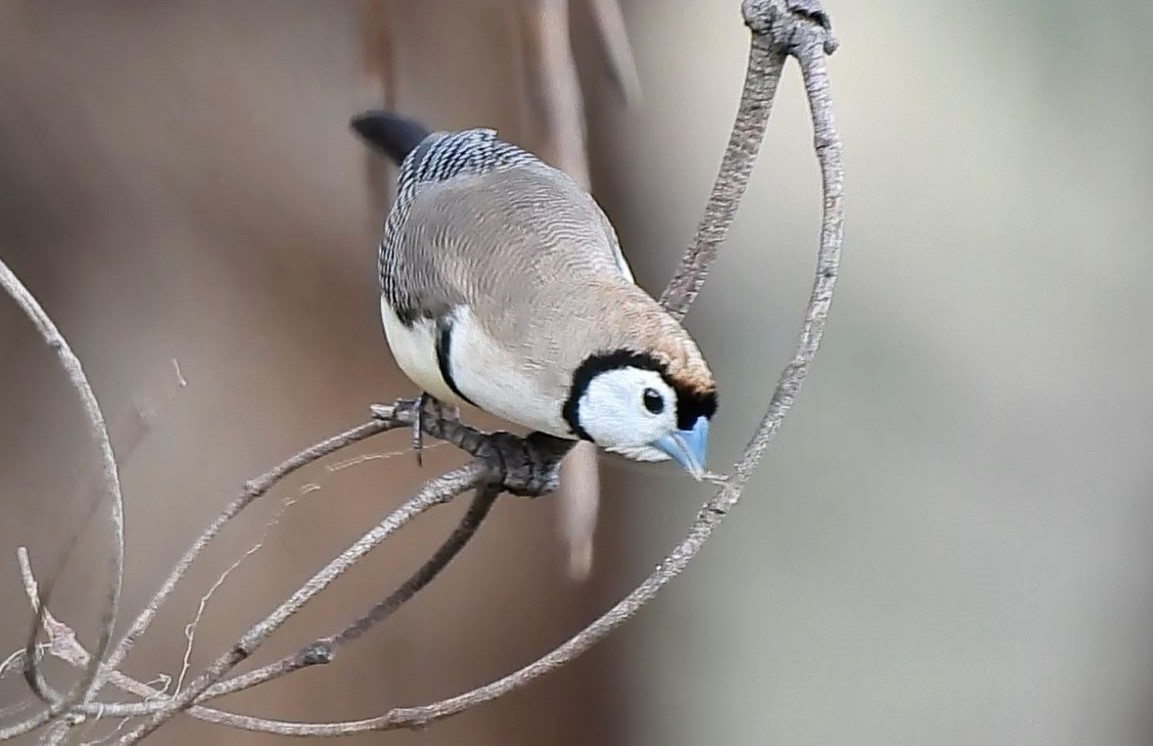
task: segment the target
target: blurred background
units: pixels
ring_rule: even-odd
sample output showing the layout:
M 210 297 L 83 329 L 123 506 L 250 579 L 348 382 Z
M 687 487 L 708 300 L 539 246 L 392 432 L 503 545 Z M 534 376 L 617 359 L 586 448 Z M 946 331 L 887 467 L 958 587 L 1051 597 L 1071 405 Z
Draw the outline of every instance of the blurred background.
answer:
M 838 298 L 814 373 L 740 508 L 688 571 L 635 621 L 575 664 L 513 695 L 420 732 L 361 736 L 350 743 L 471 744 L 1147 744 L 1153 741 L 1153 392 L 1153 52 L 1148 2 L 827 2 L 842 47 L 829 63 L 848 169 L 846 250 Z M 175 558 L 242 483 L 305 445 L 365 419 L 367 404 L 413 393 L 392 362 L 378 325 L 374 254 L 390 176 L 347 131 L 350 114 L 385 103 L 442 128 L 485 125 L 582 176 L 614 218 L 640 283 L 657 294 L 695 229 L 735 111 L 748 43 L 737 0 L 622 3 L 643 96 L 635 99 L 620 38 L 604 40 L 603 3 L 550 0 L 393 0 L 0 1 L 0 254 L 44 304 L 83 360 L 123 454 L 128 533 L 126 611 L 136 612 Z M 602 462 L 604 497 L 590 578 L 572 580 L 555 500 L 502 499 L 479 537 L 433 587 L 330 665 L 217 703 L 231 710 L 295 720 L 351 719 L 459 693 L 547 652 L 630 589 L 683 533 L 708 490 L 671 472 Z M 717 370 L 723 399 L 710 454 L 718 468 L 739 454 L 793 346 L 816 252 L 819 192 L 799 74 L 790 66 L 744 208 L 688 324 Z M 190 659 L 201 665 L 434 473 L 461 460 L 447 449 L 431 450 L 418 470 L 403 434 L 391 434 L 302 472 L 226 533 L 124 667 L 141 680 L 181 674 L 186 624 L 212 581 L 261 537 L 264 543 L 209 600 Z M 77 524 L 95 461 L 73 391 L 14 303 L 0 302 L 0 658 L 21 645 L 28 620 L 13 549 L 29 545 L 34 565 L 47 573 Z M 415 523 L 289 624 L 257 662 L 333 630 L 389 592 L 459 519 L 464 499 Z M 54 610 L 91 640 L 102 577 L 100 530 L 92 528 L 62 579 Z M 277 739 L 181 719 L 157 735 L 156 743 L 266 744 Z M 21 680 L 0 681 L 3 723 L 33 711 Z M 99 740 L 109 729 L 78 728 L 77 742 Z

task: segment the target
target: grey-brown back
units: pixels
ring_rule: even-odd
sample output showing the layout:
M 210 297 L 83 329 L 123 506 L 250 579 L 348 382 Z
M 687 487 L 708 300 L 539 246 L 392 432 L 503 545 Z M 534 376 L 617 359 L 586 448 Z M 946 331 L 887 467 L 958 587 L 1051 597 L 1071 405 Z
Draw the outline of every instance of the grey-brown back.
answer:
M 588 325 L 600 325 L 613 306 L 648 297 L 632 286 L 612 226 L 594 200 L 566 175 L 533 158 L 474 174 L 468 172 L 425 184 L 407 199 L 401 220 L 390 217 L 381 251 L 382 289 L 403 322 L 439 317 L 464 304 L 493 339 L 524 358 L 526 364 L 571 370 L 587 352 L 574 341 L 591 336 Z

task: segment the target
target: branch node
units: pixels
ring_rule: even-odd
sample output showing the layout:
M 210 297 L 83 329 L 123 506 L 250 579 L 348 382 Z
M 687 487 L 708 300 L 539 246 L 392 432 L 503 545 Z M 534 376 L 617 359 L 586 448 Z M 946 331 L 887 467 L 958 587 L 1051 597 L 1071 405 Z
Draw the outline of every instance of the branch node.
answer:
M 250 636 L 247 635 L 235 644 L 232 649 L 232 656 L 238 664 L 248 658 L 251 654 L 253 644 L 250 639 Z
M 816 35 L 820 40 L 826 54 L 830 55 L 835 52 L 839 44 L 832 32 L 831 18 L 824 10 L 819 0 L 743 0 L 742 13 L 746 25 L 755 35 L 770 37 L 772 45 L 791 55 L 805 40 L 808 35 Z
M 316 641 L 305 648 L 300 652 L 299 659 L 301 666 L 324 665 L 332 662 L 335 657 L 335 652 L 331 643 L 324 641 Z
M 379 420 L 390 421 L 396 419 L 397 407 L 393 404 L 378 404 L 371 404 L 369 408 L 371 413 L 374 418 Z
M 711 515 L 717 518 L 724 518 L 729 512 L 727 508 L 716 504 L 711 504 L 704 506 L 703 512 Z

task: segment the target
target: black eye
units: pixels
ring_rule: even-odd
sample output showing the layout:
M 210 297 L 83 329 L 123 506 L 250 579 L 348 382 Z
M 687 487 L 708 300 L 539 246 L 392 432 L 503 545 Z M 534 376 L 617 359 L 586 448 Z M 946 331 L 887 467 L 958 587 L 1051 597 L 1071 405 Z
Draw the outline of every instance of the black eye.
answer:
M 655 390 L 651 388 L 646 388 L 643 393 L 643 402 L 646 409 L 653 414 L 658 414 L 662 412 L 664 408 L 664 401 L 661 395 Z

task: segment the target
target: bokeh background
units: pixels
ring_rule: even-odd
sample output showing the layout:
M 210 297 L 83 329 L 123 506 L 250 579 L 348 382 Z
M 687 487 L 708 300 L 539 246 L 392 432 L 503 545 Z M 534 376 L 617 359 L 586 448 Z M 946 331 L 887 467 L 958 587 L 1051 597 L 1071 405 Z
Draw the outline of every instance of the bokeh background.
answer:
M 353 743 L 486 744 L 1148 744 L 1153 738 L 1153 331 L 1153 52 L 1148 2 L 827 2 L 843 48 L 829 61 L 848 167 L 846 251 L 839 294 L 817 368 L 743 504 L 694 565 L 634 622 L 576 664 L 508 698 L 419 732 L 356 737 Z M 574 1 L 568 30 L 560 0 L 468 2 L 8 0 L 0 3 L 0 254 L 43 302 L 82 357 L 126 458 L 129 569 L 125 608 L 136 610 L 173 560 L 243 482 L 299 448 L 364 418 L 366 404 L 411 393 L 390 359 L 378 326 L 373 249 L 386 201 L 382 170 L 346 130 L 349 114 L 386 102 L 443 128 L 484 125 L 575 169 L 586 161 L 594 189 L 617 225 L 640 282 L 657 293 L 693 232 L 735 112 L 748 42 L 736 1 L 623 2 L 644 98 L 623 106 L 584 3 Z M 688 526 L 706 490 L 670 472 L 603 462 L 604 500 L 590 579 L 571 579 L 555 500 L 502 500 L 482 534 L 440 581 L 336 663 L 222 702 L 227 708 L 296 720 L 352 718 L 454 694 L 522 665 L 560 642 L 638 582 Z M 688 324 L 715 366 L 723 397 L 711 453 L 718 467 L 740 452 L 793 345 L 815 255 L 819 193 L 799 75 L 790 67 L 743 210 Z M 210 583 L 263 534 L 263 545 L 210 599 L 190 661 L 203 663 L 456 454 L 434 449 L 419 471 L 400 433 L 364 445 L 365 463 L 314 467 L 287 483 L 226 536 L 126 665 L 139 678 L 180 675 L 185 626 Z M 14 304 L 0 301 L 0 656 L 20 646 L 28 619 L 13 554 L 20 544 L 47 570 L 75 529 L 94 461 L 74 395 Z M 453 525 L 464 501 L 423 518 L 288 625 L 266 655 L 292 650 L 377 601 Z M 61 581 L 56 613 L 90 635 L 100 580 L 100 532 L 91 529 Z M 156 743 L 266 744 L 278 739 L 178 720 Z M 31 710 L 21 681 L 0 681 L 6 723 Z M 546 76 L 531 66 L 573 40 Z M 97 727 L 77 730 L 77 743 L 107 734 Z M 295 498 L 268 533 L 263 525 Z

